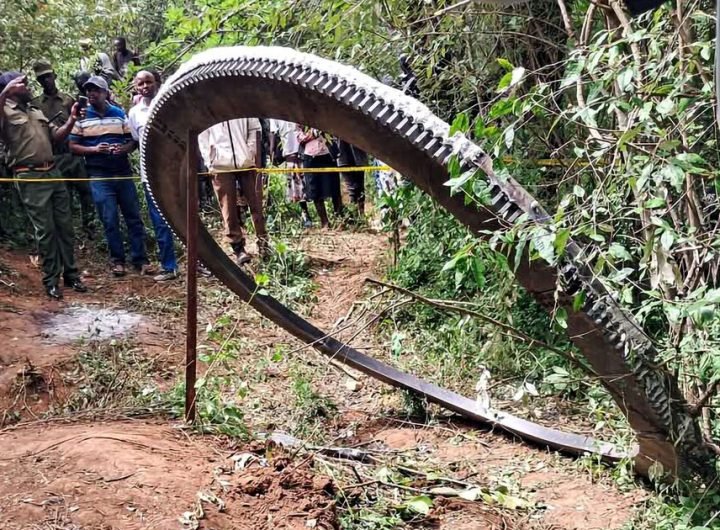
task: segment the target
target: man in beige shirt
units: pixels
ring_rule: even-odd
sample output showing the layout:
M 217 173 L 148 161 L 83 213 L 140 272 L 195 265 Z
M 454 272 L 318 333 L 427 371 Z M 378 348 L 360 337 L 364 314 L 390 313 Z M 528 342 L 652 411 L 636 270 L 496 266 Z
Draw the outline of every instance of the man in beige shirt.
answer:
M 262 180 L 258 171 L 249 171 L 245 169 L 255 167 L 258 146 L 257 139 L 261 132 L 260 121 L 256 118 L 244 118 L 221 122 L 209 128 L 198 135 L 199 150 L 208 169 L 212 176 L 212 182 L 222 213 L 225 238 L 231 245 L 238 265 L 244 265 L 251 260 L 245 248 L 245 241 L 237 203 L 237 186 L 239 186 L 248 204 L 258 240 L 259 255 L 264 256 L 267 250 L 267 235 L 262 205 Z

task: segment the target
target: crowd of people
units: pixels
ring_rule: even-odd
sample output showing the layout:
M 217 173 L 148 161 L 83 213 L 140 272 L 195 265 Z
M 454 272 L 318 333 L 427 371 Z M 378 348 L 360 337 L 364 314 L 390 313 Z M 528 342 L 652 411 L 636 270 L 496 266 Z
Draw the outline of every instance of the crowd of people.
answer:
M 134 72 L 132 105 L 127 113 L 113 95 L 109 84 L 128 75 L 130 65 L 140 66 L 139 54 L 129 51 L 125 38 L 115 38 L 113 54 L 92 51 L 92 42 L 86 39 L 79 41 L 84 54 L 74 80 L 78 92 L 75 97 L 60 91 L 52 64 L 41 59 L 33 65 L 33 74 L 43 93 L 34 99 L 27 75 L 17 71 L 0 74 L 0 141 L 4 145 L 7 165 L 16 182 L 16 188 L 32 224 L 46 292 L 52 299 L 62 299 L 60 281 L 77 292 L 88 291 L 79 274 L 75 258 L 71 195 L 76 194 L 80 205 L 83 239 L 94 239 L 96 217 L 102 225 L 109 254 L 110 274 L 124 277 L 129 267 L 160 282 L 177 279 L 178 266 L 172 233 L 151 197 L 146 176 L 141 170 L 140 179 L 158 246 L 159 270 L 150 265 L 138 193 L 129 154 L 142 148 L 142 132 L 148 120 L 151 103 L 162 83 L 159 74 L 151 69 Z M 330 200 L 335 216 L 343 215 L 341 174 L 352 201 L 363 214 L 365 201 L 364 172 L 342 172 L 343 167 L 368 165 L 368 156 L 357 148 L 310 127 L 273 119 L 242 118 L 221 122 L 202 132 L 197 138 L 205 172 L 209 175 L 222 216 L 223 233 L 239 266 L 250 262 L 243 228 L 245 209 L 249 210 L 256 233 L 260 258 L 268 253 L 268 239 L 263 208 L 263 178 L 257 169 L 269 162 L 289 169 L 338 167 L 338 172 L 309 173 L 289 172 L 287 176 L 287 198 L 300 206 L 304 227 L 313 226 L 308 203 L 314 204 L 321 228 L 330 226 L 325 202 Z

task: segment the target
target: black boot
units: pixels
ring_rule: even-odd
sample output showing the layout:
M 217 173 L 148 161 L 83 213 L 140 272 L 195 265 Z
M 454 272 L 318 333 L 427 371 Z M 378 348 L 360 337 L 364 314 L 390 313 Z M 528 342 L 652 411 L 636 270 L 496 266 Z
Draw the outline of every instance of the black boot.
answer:
M 87 286 L 78 278 L 71 280 L 65 280 L 65 286 L 71 288 L 75 291 L 79 293 L 86 293 L 88 290 Z
M 242 266 L 251 261 L 251 257 L 247 254 L 244 248 L 244 243 L 235 243 L 231 245 L 235 256 L 235 260 L 237 265 Z
M 54 300 L 61 300 L 63 299 L 63 295 L 58 285 L 52 285 L 50 286 L 46 286 L 46 292 L 49 297 Z

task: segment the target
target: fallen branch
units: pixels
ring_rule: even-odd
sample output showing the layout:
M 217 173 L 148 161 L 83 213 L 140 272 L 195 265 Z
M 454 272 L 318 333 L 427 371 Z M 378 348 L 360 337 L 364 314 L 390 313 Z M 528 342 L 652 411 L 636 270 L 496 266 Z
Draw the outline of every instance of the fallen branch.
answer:
M 275 431 L 266 440 L 285 448 L 300 449 L 305 448 L 313 453 L 336 459 L 357 461 L 364 463 L 382 463 L 367 451 L 351 448 L 316 446 L 309 445 L 295 437 L 283 432 Z
M 713 451 L 716 455 L 720 456 L 720 446 L 711 439 L 706 436 L 705 439 L 705 443 L 706 447 Z
M 355 461 L 366 464 L 384 465 L 387 464 L 370 452 L 354 448 L 312 446 L 284 432 L 275 431 L 266 440 L 285 448 L 298 449 L 304 448 L 316 455 L 320 455 L 338 460 Z M 438 476 L 430 479 L 427 472 L 401 465 L 394 467 L 403 474 L 422 478 L 428 482 L 449 483 L 466 488 L 477 487 L 467 482 L 452 478 Z M 387 486 L 394 487 L 396 485 L 378 480 L 373 480 L 363 484 L 367 485 L 377 483 Z M 352 468 L 356 475 L 358 471 Z
M 528 342 L 530 346 L 537 345 L 542 347 L 567 359 L 583 370 L 589 372 L 595 377 L 599 377 L 597 373 L 589 367 L 583 364 L 573 353 L 562 350 L 530 336 L 518 329 L 479 312 L 450 304 L 444 301 L 428 298 L 418 294 L 405 288 L 370 278 L 365 278 L 366 282 L 395 290 L 420 302 L 442 309 L 473 317 L 491 324 L 509 333 L 516 338 Z
M 116 482 L 124 480 L 133 476 L 137 473 L 136 472 L 132 472 L 118 477 L 106 479 L 103 479 L 103 482 L 108 483 Z
M 720 384 L 720 377 L 715 379 L 710 383 L 705 392 L 691 408 L 689 412 L 691 416 L 696 417 L 700 414 L 707 404 L 712 397 L 714 397 Z

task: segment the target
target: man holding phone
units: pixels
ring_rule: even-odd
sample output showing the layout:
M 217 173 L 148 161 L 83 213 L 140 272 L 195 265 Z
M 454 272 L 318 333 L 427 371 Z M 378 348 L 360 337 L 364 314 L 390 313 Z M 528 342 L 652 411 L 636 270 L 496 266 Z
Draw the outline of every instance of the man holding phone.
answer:
M 122 212 L 128 232 L 132 266 L 142 274 L 154 274 L 146 254 L 144 226 L 140 214 L 140 206 L 135 184 L 131 179 L 132 171 L 128 155 L 135 147 L 128 125 L 125 113 L 121 108 L 107 102 L 109 88 L 105 78 L 92 75 L 84 84 L 89 104 L 85 117 L 76 123 L 70 136 L 70 149 L 74 154 L 84 156 L 87 170 L 91 180 L 91 192 L 104 227 L 110 255 L 112 274 L 119 277 L 125 275 L 126 254 L 118 215 Z
M 0 76 L 0 138 L 8 150 L 8 160 L 14 176 L 19 194 L 34 228 L 40 255 L 42 259 L 43 283 L 48 296 L 59 301 L 63 296 L 59 284 L 60 276 L 64 277 L 64 284 L 78 292 L 86 292 L 87 288 L 82 281 L 75 261 L 73 243 L 74 238 L 69 193 L 64 183 L 56 180 L 62 176 L 55 166 L 52 143 L 59 144 L 64 142 L 77 120 L 77 105 L 72 106 L 68 120 L 60 127 L 50 122 L 40 110 L 31 105 L 32 95 L 27 85 L 27 76 L 17 72 L 8 72 Z
M 71 153 L 67 142 L 54 145 L 53 150 L 56 167 L 65 178 L 74 179 L 66 182 L 69 193 L 75 192 L 79 199 L 81 211 L 83 232 L 86 238 L 92 239 L 94 235 L 93 223 L 95 214 L 95 209 L 89 183 L 83 179 L 87 178 L 84 161 L 81 156 L 75 156 Z M 71 109 L 75 102 L 71 96 L 59 91 L 56 82 L 56 75 L 50 62 L 45 61 L 37 61 L 33 67 L 36 78 L 43 90 L 42 94 L 33 101 L 42 111 L 51 123 L 59 126 L 66 122 L 70 115 Z M 87 105 L 87 97 L 84 102 L 78 101 L 80 109 Z

